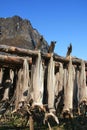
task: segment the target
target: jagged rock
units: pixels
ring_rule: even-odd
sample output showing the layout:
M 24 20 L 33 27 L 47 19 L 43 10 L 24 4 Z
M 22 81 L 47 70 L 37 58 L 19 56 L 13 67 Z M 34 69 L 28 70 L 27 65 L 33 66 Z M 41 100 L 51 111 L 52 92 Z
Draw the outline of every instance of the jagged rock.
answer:
M 12 17 L 4 18 L 0 18 L 0 44 L 14 46 L 27 49 L 32 49 L 32 51 L 35 47 L 37 43 L 41 36 L 37 30 L 33 28 L 30 22 L 31 21 L 29 21 L 26 19 L 22 19 L 22 18 L 18 16 L 14 16 Z M 48 50 L 48 44 L 44 38 L 43 39 L 43 40 L 41 44 L 42 44 L 41 46 L 41 50 L 47 52 Z

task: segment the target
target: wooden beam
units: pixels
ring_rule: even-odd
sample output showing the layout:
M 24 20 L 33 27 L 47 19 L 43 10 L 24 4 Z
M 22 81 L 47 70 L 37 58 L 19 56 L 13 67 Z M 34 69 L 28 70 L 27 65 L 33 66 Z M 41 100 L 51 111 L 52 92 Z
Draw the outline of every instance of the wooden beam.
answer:
M 0 51 L 3 52 L 14 54 L 25 56 L 37 56 L 38 55 L 38 51 L 34 50 L 33 52 L 33 50 L 25 49 L 17 47 L 4 45 L 0 45 Z
M 3 55 L 0 54 L 0 64 L 6 66 L 21 66 L 23 64 L 24 60 L 25 57 L 26 59 L 26 57 L 13 56 Z M 27 59 L 30 65 L 32 62 L 32 58 L 28 58 Z
M 16 54 L 16 55 L 24 57 L 25 56 L 32 56 L 30 57 L 38 56 L 38 50 L 36 51 L 37 50 L 32 50 L 20 48 L 12 46 L 2 45 L 0 45 L 0 52 L 2 53 L 3 52 L 12 54 Z M 54 54 L 53 56 L 55 61 L 64 63 L 65 64 L 69 63 L 69 58 L 64 57 L 57 55 Z M 72 64 L 81 65 L 81 63 L 82 59 L 76 58 L 77 57 L 72 57 Z M 51 53 L 47 53 L 41 52 L 41 56 L 45 59 L 49 60 L 51 56 Z M 85 65 L 87 66 L 87 61 L 85 61 Z
M 65 63 L 65 64 L 69 63 L 69 59 L 64 57 L 59 56 L 55 56 L 54 54 L 54 60 L 60 62 Z M 72 58 L 72 64 L 81 65 L 81 63 L 82 59 L 77 58 L 73 57 Z M 85 65 L 87 66 L 87 61 L 85 61 Z

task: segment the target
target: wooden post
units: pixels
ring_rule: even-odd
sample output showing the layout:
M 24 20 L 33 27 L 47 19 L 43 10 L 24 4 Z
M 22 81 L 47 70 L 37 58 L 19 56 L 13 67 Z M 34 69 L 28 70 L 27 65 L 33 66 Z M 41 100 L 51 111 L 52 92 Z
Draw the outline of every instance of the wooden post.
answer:
M 28 130 L 34 130 L 34 121 L 31 115 L 29 118 L 29 127 L 30 129 Z

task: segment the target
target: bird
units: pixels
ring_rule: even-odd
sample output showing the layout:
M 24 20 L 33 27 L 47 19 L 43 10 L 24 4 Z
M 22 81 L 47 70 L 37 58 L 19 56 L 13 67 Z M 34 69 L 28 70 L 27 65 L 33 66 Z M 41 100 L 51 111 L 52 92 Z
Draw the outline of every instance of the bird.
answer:
M 70 55 L 72 51 L 72 45 L 71 42 L 68 48 L 67 47 L 67 52 L 66 57 L 70 56 Z
M 42 35 L 41 35 L 36 45 L 35 50 L 40 50 L 42 45 L 43 37 Z
M 56 41 L 51 41 L 50 45 L 48 49 L 48 53 L 53 53 L 55 48 Z

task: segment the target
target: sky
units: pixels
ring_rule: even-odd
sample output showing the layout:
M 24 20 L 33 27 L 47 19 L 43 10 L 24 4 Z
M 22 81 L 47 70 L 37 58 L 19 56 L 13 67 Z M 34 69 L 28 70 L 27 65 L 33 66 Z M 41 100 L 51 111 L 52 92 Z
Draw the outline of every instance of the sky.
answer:
M 44 36 L 45 40 L 50 44 L 51 41 L 57 41 L 57 43 L 55 47 L 55 53 L 62 56 L 66 56 L 67 48 L 71 42 L 72 44 L 72 56 L 75 56 L 82 59 L 87 60 L 87 0 L 0 0 L 0 17 L 5 17 L 3 18 L 9 17 L 13 17 L 11 16 L 17 15 L 25 19 L 28 19 L 31 23 L 34 29 L 35 28 L 36 28 L 40 34 Z

